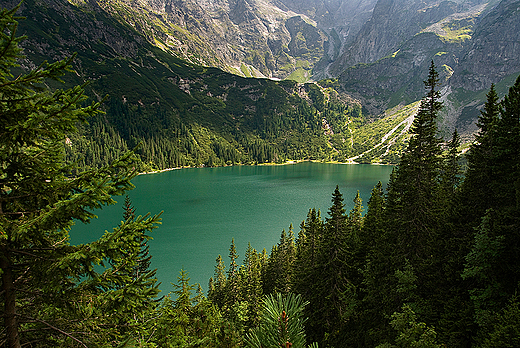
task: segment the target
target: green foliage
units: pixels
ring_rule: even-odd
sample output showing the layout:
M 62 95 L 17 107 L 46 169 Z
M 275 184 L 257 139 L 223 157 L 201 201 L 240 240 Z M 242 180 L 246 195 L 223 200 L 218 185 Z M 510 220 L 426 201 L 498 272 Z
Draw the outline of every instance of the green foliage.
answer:
M 493 271 L 494 264 L 504 248 L 504 243 L 505 237 L 501 235 L 496 235 L 496 214 L 490 209 L 483 218 L 481 223 L 475 236 L 475 241 L 472 249 L 466 257 L 466 266 L 462 275 L 465 278 L 472 278 L 477 280 L 479 284 L 484 284 L 484 288 L 475 288 L 470 291 L 475 307 L 476 322 L 480 325 L 489 325 L 494 319 L 494 310 L 499 304 L 497 302 L 501 296 L 502 289 Z
M 287 234 L 283 229 L 280 238 L 280 242 L 272 250 L 265 269 L 263 282 L 264 292 L 265 294 L 278 293 L 288 293 L 292 292 L 293 284 L 293 279 L 294 266 L 296 255 L 295 239 L 292 225 L 291 225 Z
M 248 347 L 256 348 L 267 347 L 305 347 L 306 337 L 304 330 L 304 324 L 306 320 L 303 315 L 303 309 L 307 303 L 302 300 L 301 296 L 290 293 L 286 294 L 277 293 L 277 294 L 268 295 L 264 300 L 261 320 L 259 326 L 255 329 L 247 336 L 246 341 Z
M 519 298 L 515 295 L 511 300 L 507 307 L 504 308 L 498 315 L 492 325 L 492 329 L 490 333 L 479 346 L 483 348 L 502 347 L 509 347 L 507 348 L 517 347 L 520 343 L 520 309 L 518 299 Z
M 76 126 L 99 112 L 99 102 L 85 107 L 86 97 L 81 86 L 50 92 L 44 86 L 49 81 L 57 81 L 71 69 L 72 57 L 50 64 L 44 63 L 27 73 L 14 78 L 11 72 L 21 57 L 19 45 L 21 38 L 16 38 L 17 20 L 15 10 L 2 10 L 0 18 L 0 111 L 1 124 L 0 157 L 0 239 L 1 299 L 4 305 L 2 340 L 12 347 L 28 344 L 35 346 L 90 346 L 117 345 L 138 334 L 139 330 L 137 317 L 146 316 L 146 311 L 153 308 L 153 299 L 158 293 L 154 270 L 134 276 L 142 241 L 159 222 L 159 217 L 146 215 L 127 220 L 92 243 L 73 246 L 69 244 L 69 231 L 75 221 L 87 222 L 95 216 L 91 210 L 116 202 L 111 198 L 133 188 L 130 181 L 136 174 L 134 168 L 138 160 L 131 151 L 100 169 L 77 173 L 74 167 L 65 163 L 64 156 L 68 135 L 77 131 Z
M 402 348 L 439 348 L 442 346 L 436 343 L 436 334 L 433 328 L 428 328 L 424 322 L 417 322 L 417 317 L 415 313 L 409 305 L 403 305 L 402 312 L 397 312 L 392 315 L 391 326 L 397 331 L 398 335 L 395 341 L 395 345 L 387 344 L 383 344 L 376 347 L 381 348 L 389 348 L 393 347 Z
M 442 104 L 437 90 L 438 76 L 432 61 L 426 86 L 404 155 L 391 176 L 386 195 L 380 183 L 374 186 L 365 217 L 359 192 L 354 199 L 354 207 L 348 214 L 337 186 L 324 222 L 319 211 L 311 208 L 295 239 L 292 225 L 269 254 L 248 247 L 242 266 L 233 240 L 230 247 L 228 269 L 219 255 L 206 299 L 182 270 L 173 292 L 158 303 L 155 271 L 149 270 L 148 235 L 159 222 L 159 216 L 137 216 L 128 196 L 125 201 L 122 223 L 93 243 L 73 246 L 68 243 L 70 226 L 94 219 L 93 210 L 115 202 L 112 197 L 130 191 L 136 171 L 179 166 L 209 166 L 242 163 L 282 162 L 289 159 L 340 160 L 371 148 L 363 157 L 366 161 L 390 155 L 394 139 L 406 138 L 404 120 L 412 113 L 413 105 L 386 117 L 393 134 L 380 122 L 372 137 L 377 142 L 388 142 L 377 148 L 369 141 L 360 148 L 355 139 L 366 130 L 360 104 L 341 102 L 332 87 L 337 81 L 323 81 L 320 85 L 237 78 L 217 70 L 185 64 L 156 50 L 153 55 L 143 55 L 138 79 L 126 56 L 111 56 L 110 49 L 99 42 L 91 48 L 109 58 L 95 64 L 83 59 L 82 66 L 96 77 L 90 86 L 48 90 L 47 85 L 57 85 L 72 68 L 73 59 L 43 64 L 15 78 L 13 72 L 21 55 L 15 10 L 2 10 L 0 18 L 0 297 L 4 309 L 0 343 L 13 347 L 139 346 L 144 347 L 288 347 L 305 347 L 306 337 L 325 346 L 433 347 L 511 347 L 519 345 L 519 313 L 518 303 L 520 228 L 520 76 L 500 104 L 493 85 L 477 125 L 481 128 L 468 153 L 468 170 L 462 178 L 459 162 L 459 137 L 456 131 L 443 152 L 435 121 Z M 102 115 L 99 103 L 87 104 L 84 90 L 112 90 L 106 114 Z M 301 32 L 299 44 L 307 44 Z
M 217 307 L 205 298 L 200 289 L 200 287 L 194 295 L 195 286 L 189 283 L 190 279 L 186 271 L 182 270 L 179 275 L 177 284 L 173 284 L 175 290 L 164 298 L 156 313 L 156 317 L 153 322 L 154 333 L 153 331 L 148 340 L 158 347 L 231 347 L 226 340 L 222 340 L 221 333 L 224 329 L 221 315 Z

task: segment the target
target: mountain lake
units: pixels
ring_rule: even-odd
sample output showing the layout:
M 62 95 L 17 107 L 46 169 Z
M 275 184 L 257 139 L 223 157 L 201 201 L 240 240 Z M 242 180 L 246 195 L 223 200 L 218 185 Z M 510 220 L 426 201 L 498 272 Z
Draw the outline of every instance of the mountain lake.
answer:
M 332 194 L 337 184 L 343 196 L 346 212 L 353 208 L 353 199 L 359 189 L 365 210 L 372 189 L 380 181 L 386 186 L 393 167 L 385 165 L 353 164 L 341 164 L 302 162 L 297 164 L 281 165 L 239 166 L 180 169 L 138 176 L 132 181 L 136 188 L 128 193 L 137 215 L 162 213 L 162 224 L 150 234 L 154 238 L 148 242 L 152 261 L 151 268 L 156 269 L 162 296 L 173 290 L 171 283 L 176 283 L 181 269 L 187 270 L 191 285 L 199 283 L 206 293 L 209 279 L 213 276 L 217 256 L 221 254 L 225 264 L 229 265 L 229 248 L 233 238 L 239 255 L 238 261 L 241 265 L 248 243 L 259 252 L 265 248 L 269 254 L 271 247 L 278 242 L 283 228 L 287 231 L 292 223 L 296 237 L 301 223 L 305 219 L 310 208 L 320 209 L 324 219 L 331 204 Z M 107 230 L 111 230 L 122 221 L 124 196 L 114 198 L 119 203 L 94 212 L 100 217 L 89 224 L 76 223 L 71 232 L 71 243 L 76 244 L 94 241 Z

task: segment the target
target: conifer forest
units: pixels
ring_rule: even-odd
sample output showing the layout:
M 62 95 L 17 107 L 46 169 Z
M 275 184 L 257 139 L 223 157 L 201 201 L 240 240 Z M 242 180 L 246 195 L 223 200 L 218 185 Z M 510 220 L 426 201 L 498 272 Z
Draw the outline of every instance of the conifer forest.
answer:
M 93 210 L 114 203 L 114 196 L 123 196 L 134 187 L 131 182 L 143 164 L 137 151 L 118 146 L 114 136 L 103 160 L 89 166 L 70 153 L 70 140 L 95 117 L 94 129 L 105 127 L 97 117 L 107 108 L 119 109 L 122 123 L 125 112 L 121 105 L 87 98 L 84 86 L 50 90 L 48 82 L 56 83 L 72 71 L 73 56 L 53 63 L 44 63 L 24 73 L 17 74 L 24 37 L 17 34 L 16 9 L 0 13 L 0 257 L 1 347 L 249 347 L 253 348 L 347 347 L 408 348 L 463 347 L 520 347 L 520 132 L 520 76 L 502 99 L 490 85 L 487 101 L 478 118 L 478 133 L 466 153 L 461 153 L 461 139 L 455 130 L 447 143 L 438 136 L 437 117 L 443 106 L 438 88 L 440 79 L 433 61 L 425 77 L 425 92 L 410 131 L 411 137 L 386 186 L 376 182 L 369 200 L 364 205 L 359 196 L 345 198 L 337 187 L 332 193 L 330 207 L 325 213 L 311 208 L 304 222 L 281 233 L 279 242 L 269 250 L 237 250 L 233 239 L 228 250 L 216 256 L 214 275 L 208 281 L 206 294 L 199 285 L 190 283 L 189 273 L 183 270 L 173 282 L 173 292 L 160 296 L 147 242 L 161 223 L 160 214 L 137 215 L 129 198 L 125 200 L 122 222 L 93 243 L 70 245 L 68 236 L 74 221 L 85 222 L 94 218 Z M 215 145 L 222 158 L 234 163 L 237 152 L 229 144 Z M 250 143 L 262 161 L 272 150 Z M 354 209 L 346 212 L 344 200 L 354 200 Z M 172 165 L 179 158 L 172 149 Z

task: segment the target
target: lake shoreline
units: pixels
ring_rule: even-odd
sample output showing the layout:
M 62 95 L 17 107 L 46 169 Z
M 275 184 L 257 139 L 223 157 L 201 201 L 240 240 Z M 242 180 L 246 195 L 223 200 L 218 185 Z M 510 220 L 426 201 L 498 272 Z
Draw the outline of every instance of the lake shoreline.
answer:
M 352 165 L 366 164 L 373 165 L 396 165 L 391 163 L 379 163 L 381 162 L 373 163 L 361 163 L 353 161 L 342 162 L 336 161 L 331 161 L 309 160 L 290 160 L 283 163 L 278 163 L 270 162 L 266 163 L 248 164 L 237 164 L 221 166 L 220 167 L 245 166 L 278 166 L 291 165 L 308 162 L 315 163 L 333 164 Z M 194 168 L 218 168 L 216 167 L 207 167 L 203 165 L 201 166 L 184 166 L 180 167 L 170 168 L 146 172 L 141 172 L 137 174 L 139 175 L 155 174 L 159 173 L 176 170 Z

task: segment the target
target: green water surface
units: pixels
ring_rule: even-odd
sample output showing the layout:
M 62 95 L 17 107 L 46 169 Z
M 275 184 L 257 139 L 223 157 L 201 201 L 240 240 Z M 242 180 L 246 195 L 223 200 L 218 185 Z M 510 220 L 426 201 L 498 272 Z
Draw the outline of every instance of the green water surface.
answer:
M 152 268 L 156 268 L 163 296 L 173 289 L 170 282 L 176 282 L 181 269 L 188 271 L 192 283 L 199 283 L 206 292 L 209 278 L 213 276 L 216 257 L 221 254 L 226 264 L 229 264 L 229 247 L 233 237 L 242 262 L 248 242 L 259 251 L 265 248 L 269 253 L 272 246 L 278 242 L 282 229 L 288 230 L 292 222 L 296 236 L 301 222 L 305 219 L 310 208 L 320 209 L 324 219 L 331 204 L 332 193 L 337 185 L 344 196 L 347 212 L 354 206 L 352 201 L 359 189 L 365 207 L 372 188 L 381 180 L 386 188 L 392 166 L 331 164 L 305 162 L 297 164 L 278 166 L 238 166 L 215 168 L 199 168 L 174 170 L 161 173 L 137 176 L 132 182 L 137 186 L 129 195 L 138 215 L 163 212 L 161 225 L 152 232 L 153 240 L 149 241 L 150 251 L 152 255 Z M 125 197 L 116 197 L 118 204 L 95 212 L 100 217 L 86 226 L 80 223 L 71 230 L 72 244 L 89 242 L 99 238 L 105 230 L 110 230 L 122 220 L 122 203 Z

